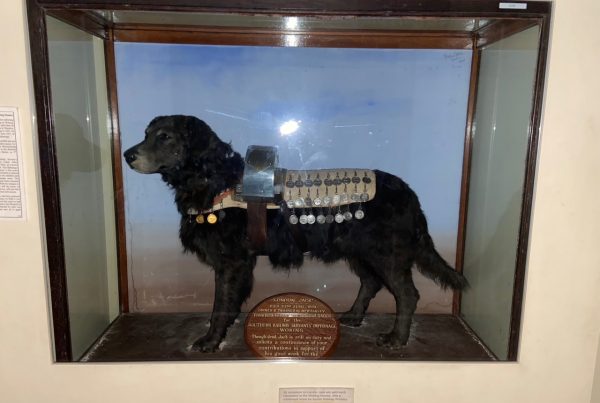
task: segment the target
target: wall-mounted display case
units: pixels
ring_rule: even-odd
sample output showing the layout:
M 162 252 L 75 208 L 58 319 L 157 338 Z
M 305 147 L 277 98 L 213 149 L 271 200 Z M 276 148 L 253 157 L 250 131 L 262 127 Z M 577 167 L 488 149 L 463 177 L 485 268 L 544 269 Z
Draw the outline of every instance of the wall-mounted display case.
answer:
M 343 325 L 328 359 L 375 360 L 513 360 L 517 358 L 531 207 L 550 18 L 549 2 L 498 3 L 493 1 L 315 2 L 229 2 L 225 5 L 212 1 L 27 1 L 37 113 L 56 361 L 225 360 L 254 358 L 244 323 L 252 310 L 282 292 L 316 298 L 331 308 Z M 261 225 L 246 218 L 253 207 L 235 205 L 219 210 L 212 198 L 240 183 L 244 155 L 251 144 L 276 147 L 279 166 L 303 186 L 287 186 L 285 175 L 276 208 L 259 212 L 267 224 L 265 249 L 253 247 L 251 229 Z M 372 198 L 328 205 L 293 205 L 315 172 L 341 174 L 340 187 L 377 170 Z M 203 173 L 201 186 L 214 186 L 209 208 L 181 203 L 183 156 L 199 154 L 193 174 Z M 457 274 L 427 272 L 418 246 L 424 229 L 435 245 L 436 254 Z M 304 262 L 300 270 L 272 270 L 275 252 L 284 249 Z M 222 330 L 222 322 L 232 323 L 223 337 L 211 336 L 212 348 L 197 342 L 205 334 Z M 318 223 L 317 217 L 351 212 L 350 221 Z M 401 326 L 410 326 L 409 339 L 396 343 L 376 334 L 409 335 Z M 314 224 L 292 224 L 289 217 L 296 215 L 315 218 Z M 255 287 L 251 294 L 244 288 L 223 296 L 238 282 Z M 219 155 L 241 163 L 211 165 Z M 210 255 L 228 256 L 226 271 Z M 228 304 L 240 293 L 244 303 L 230 309 Z M 186 142 L 191 131 L 206 143 Z M 156 161 L 168 149 L 167 157 L 154 167 L 149 161 Z M 324 186 L 333 196 L 338 195 L 336 185 Z M 227 278 L 231 266 L 245 267 Z M 196 254 L 183 254 L 181 242 Z M 428 226 L 419 225 L 423 209 Z M 205 222 L 214 213 L 217 223 Z M 311 200 L 325 196 L 312 192 Z M 156 121 L 156 116 L 177 116 Z

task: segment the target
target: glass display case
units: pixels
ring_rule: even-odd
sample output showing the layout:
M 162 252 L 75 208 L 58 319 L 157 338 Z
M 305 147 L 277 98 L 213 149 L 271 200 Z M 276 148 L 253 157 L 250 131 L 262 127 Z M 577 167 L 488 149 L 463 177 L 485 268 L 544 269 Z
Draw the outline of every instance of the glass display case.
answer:
M 531 207 L 550 18 L 549 2 L 401 2 L 293 2 L 286 6 L 268 1 L 222 3 L 210 1 L 65 2 L 28 0 L 28 7 L 43 190 L 56 361 L 230 360 L 234 359 L 457 360 L 513 360 L 517 358 Z M 270 186 L 264 197 L 248 192 L 251 175 Z M 329 341 L 322 353 L 306 345 Z M 251 152 L 265 149 L 272 153 L 268 158 Z

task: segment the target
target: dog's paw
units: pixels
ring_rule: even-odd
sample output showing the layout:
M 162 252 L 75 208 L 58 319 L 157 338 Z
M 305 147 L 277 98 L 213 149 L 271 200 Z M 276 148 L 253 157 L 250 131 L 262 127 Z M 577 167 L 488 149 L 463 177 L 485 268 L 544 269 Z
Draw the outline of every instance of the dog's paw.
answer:
M 357 315 L 350 312 L 345 312 L 347 313 L 342 314 L 339 319 L 341 325 L 349 327 L 358 327 L 362 325 L 363 321 L 363 315 Z
M 202 337 L 192 344 L 189 350 L 194 352 L 211 353 L 219 350 L 220 340 L 214 340 L 207 338 Z
M 379 334 L 376 340 L 376 344 L 381 347 L 384 347 L 388 349 L 395 350 L 402 348 L 407 343 L 408 337 L 401 337 L 394 332 L 390 332 L 392 333 L 387 333 Z

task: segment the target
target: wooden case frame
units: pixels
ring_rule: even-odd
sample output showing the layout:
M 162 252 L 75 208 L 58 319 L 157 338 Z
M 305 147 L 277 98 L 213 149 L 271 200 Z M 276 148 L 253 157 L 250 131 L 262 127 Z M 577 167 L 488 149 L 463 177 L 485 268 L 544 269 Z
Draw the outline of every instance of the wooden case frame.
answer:
M 112 134 L 119 275 L 119 297 L 121 314 L 129 311 L 125 240 L 125 224 L 114 48 L 114 41 L 285 46 L 285 36 L 291 33 L 280 29 L 233 28 L 197 26 L 120 24 L 106 20 L 90 10 L 116 10 L 170 12 L 229 13 L 254 15 L 366 17 L 457 18 L 491 18 L 494 22 L 472 32 L 454 31 L 355 31 L 316 30 L 292 33 L 300 46 L 431 48 L 449 48 L 472 49 L 473 53 L 465 139 L 457 247 L 456 269 L 462 271 L 463 262 L 472 142 L 471 128 L 475 111 L 480 48 L 535 25 L 539 25 L 541 33 L 529 130 L 525 179 L 523 190 L 509 339 L 508 360 L 517 360 L 526 261 L 540 125 L 551 12 L 551 2 L 518 2 L 515 9 L 499 9 L 499 1 L 481 0 L 358 0 L 354 1 L 334 0 L 234 0 L 226 2 L 214 0 L 130 0 L 126 2 L 94 0 L 27 0 L 27 5 L 37 122 L 53 327 L 56 362 L 72 361 L 63 235 L 50 79 L 46 26 L 46 16 L 50 15 L 104 40 L 109 106 Z M 460 293 L 454 293 L 453 314 L 460 315 Z

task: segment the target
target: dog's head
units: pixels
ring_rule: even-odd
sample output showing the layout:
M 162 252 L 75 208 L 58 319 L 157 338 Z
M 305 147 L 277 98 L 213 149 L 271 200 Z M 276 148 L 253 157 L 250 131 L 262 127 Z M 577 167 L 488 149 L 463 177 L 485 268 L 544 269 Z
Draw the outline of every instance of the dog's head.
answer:
M 150 122 L 145 131 L 145 137 L 143 141 L 127 150 L 124 154 L 125 159 L 131 168 L 138 172 L 146 174 L 159 173 L 166 173 L 178 170 L 185 166 L 192 157 L 202 153 L 210 147 L 211 143 L 218 139 L 209 126 L 201 120 L 193 116 L 173 115 L 171 116 L 161 116 L 154 119 Z

